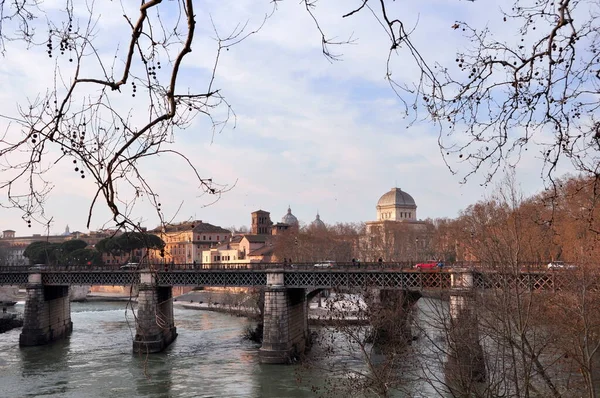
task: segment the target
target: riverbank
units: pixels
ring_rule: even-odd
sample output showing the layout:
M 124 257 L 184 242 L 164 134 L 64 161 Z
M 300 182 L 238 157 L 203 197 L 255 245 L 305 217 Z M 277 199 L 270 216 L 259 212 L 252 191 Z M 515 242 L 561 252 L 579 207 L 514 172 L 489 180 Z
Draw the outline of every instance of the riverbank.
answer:
M 3 312 L 0 316 L 0 333 L 3 333 L 15 328 L 22 327 L 23 325 L 23 319 L 20 314 L 12 313 L 5 313 Z
M 131 297 L 128 295 L 121 295 L 113 293 L 96 292 L 92 292 L 87 294 L 84 301 L 90 302 L 99 301 L 103 301 L 112 302 L 119 301 L 126 302 L 131 300 L 133 301 L 137 301 L 137 297 Z
M 244 316 L 252 318 L 259 316 L 258 310 L 255 303 L 249 303 L 248 301 L 254 299 L 243 294 L 237 295 L 225 292 L 203 291 L 194 291 L 174 298 L 174 306 L 178 306 L 182 308 L 228 313 L 239 316 Z M 327 307 L 326 299 L 321 299 L 320 304 L 318 299 L 309 303 L 308 312 L 308 322 L 312 325 L 329 325 L 341 322 L 347 323 L 361 323 L 361 321 L 351 315 L 331 314 Z
M 259 314 L 256 303 L 252 302 L 256 298 L 250 295 L 242 293 L 238 294 L 229 292 L 205 290 L 189 292 L 173 298 L 173 306 L 181 308 L 225 313 L 237 316 L 242 316 L 252 318 L 257 318 Z M 345 316 L 341 317 L 330 313 L 326 307 L 325 299 L 322 299 L 320 307 L 318 301 L 309 302 L 309 310 L 308 317 L 309 324 L 316 325 L 328 325 L 343 321 L 346 323 L 359 323 L 359 321 L 351 316 Z M 87 295 L 86 301 L 101 301 L 126 302 L 131 300 L 135 302 L 138 298 L 112 293 L 106 293 L 94 292 Z

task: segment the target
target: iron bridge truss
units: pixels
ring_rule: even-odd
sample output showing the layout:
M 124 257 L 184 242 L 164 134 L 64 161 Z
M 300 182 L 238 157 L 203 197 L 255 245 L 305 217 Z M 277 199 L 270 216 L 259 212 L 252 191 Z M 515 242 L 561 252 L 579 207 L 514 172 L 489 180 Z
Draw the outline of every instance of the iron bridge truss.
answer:
M 426 272 L 379 270 L 331 270 L 282 270 L 284 287 L 313 289 L 324 288 L 354 288 L 367 287 L 387 289 L 419 290 L 443 290 L 451 288 L 451 272 Z M 246 269 L 212 270 L 181 270 L 159 271 L 155 273 L 158 286 L 267 287 L 267 273 L 275 270 L 250 270 Z M 473 271 L 473 289 L 509 289 L 532 290 L 565 290 L 577 287 L 567 273 L 552 272 L 511 274 Z M 136 271 L 91 271 L 75 270 L 67 271 L 45 270 L 41 272 L 43 285 L 105 285 L 124 286 L 140 284 L 140 273 Z M 11 270 L 7 271 L 0 269 L 0 285 L 9 285 L 22 286 L 27 285 L 29 275 L 33 271 L 23 270 Z
M 295 272 L 290 272 L 286 271 L 284 275 L 284 284 L 286 287 L 299 288 L 331 288 L 335 287 L 348 288 L 358 288 L 369 287 L 385 289 L 419 290 L 430 289 L 449 289 L 451 281 L 451 274 L 439 272 L 396 272 L 374 271 L 350 271 L 338 272 L 334 271 L 320 272 L 307 272 L 303 271 Z

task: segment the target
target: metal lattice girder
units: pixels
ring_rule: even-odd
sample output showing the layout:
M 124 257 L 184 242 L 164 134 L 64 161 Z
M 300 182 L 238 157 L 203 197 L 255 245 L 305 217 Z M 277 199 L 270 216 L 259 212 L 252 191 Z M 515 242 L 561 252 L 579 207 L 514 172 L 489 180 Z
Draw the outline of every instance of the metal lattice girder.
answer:
M 280 270 L 284 275 L 284 285 L 293 288 L 369 287 L 411 290 L 438 289 L 447 289 L 451 287 L 452 270 L 429 272 L 366 269 L 362 270 L 338 268 L 325 270 L 297 269 Z M 267 270 L 229 269 L 203 269 L 201 270 L 173 270 L 156 272 L 157 281 L 160 286 L 209 286 L 232 287 L 258 287 L 267 285 Z M 494 271 L 473 271 L 473 288 L 479 289 L 561 290 L 565 290 L 577 288 L 578 279 L 568 272 L 535 272 L 505 273 Z M 47 285 L 115 285 L 126 286 L 140 283 L 140 271 L 106 270 L 89 270 L 74 269 L 70 270 L 42 270 L 42 282 Z M 0 269 L 0 285 L 23 285 L 28 283 L 29 270 Z M 596 284 L 589 288 L 597 289 Z
M 42 283 L 46 285 L 101 285 L 126 286 L 140 283 L 140 275 L 136 272 L 126 272 L 86 271 L 81 271 L 77 272 L 46 272 L 42 274 Z
M 380 288 L 412 290 L 431 289 L 450 288 L 451 275 L 447 273 L 413 273 L 374 271 L 335 272 L 337 271 L 321 272 L 300 271 L 296 272 L 286 272 L 284 275 L 284 285 L 289 287 L 308 288 L 319 288 L 342 287 L 354 288 L 361 287 L 376 287 Z
M 477 289 L 508 289 L 531 290 L 550 290 L 554 291 L 561 290 L 568 290 L 576 288 L 575 284 L 578 278 L 573 278 L 572 273 L 566 272 L 525 272 L 517 274 L 512 273 L 484 272 L 478 272 L 474 274 L 474 287 Z
M 28 283 L 28 272 L 8 272 L 6 273 L 0 273 L 0 285 L 2 286 L 15 285 L 13 286 L 23 285 Z
M 173 271 L 171 272 L 158 272 L 158 285 L 163 286 L 204 286 L 227 287 L 251 287 L 266 286 L 267 282 L 265 272 L 224 271 L 217 272 L 213 271 L 209 272 L 197 272 Z

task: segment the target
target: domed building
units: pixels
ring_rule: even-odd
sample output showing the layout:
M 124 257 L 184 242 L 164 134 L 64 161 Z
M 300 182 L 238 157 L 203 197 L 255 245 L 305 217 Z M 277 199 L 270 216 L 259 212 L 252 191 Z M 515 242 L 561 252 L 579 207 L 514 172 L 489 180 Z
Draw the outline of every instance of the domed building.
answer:
M 298 219 L 292 214 L 291 209 L 289 206 L 287 212 L 282 218 L 281 223 L 286 224 L 290 226 L 298 226 L 299 224 Z
M 325 224 L 320 218 L 320 216 L 318 212 L 317 212 L 315 220 L 310 224 L 311 228 L 320 229 L 326 229 L 326 225 Z
M 289 230 L 294 231 L 299 231 L 299 224 L 298 219 L 292 214 L 290 206 L 288 208 L 287 213 L 282 217 L 281 222 L 274 224 L 270 227 L 270 235 L 278 235 L 284 232 Z
M 376 205 L 377 221 L 366 222 L 366 238 L 363 245 L 373 258 L 365 260 L 377 261 L 380 257 L 383 261 L 416 261 L 431 256 L 430 249 L 433 230 L 433 225 L 428 222 L 417 220 L 417 204 L 413 197 L 408 193 L 399 188 L 395 187 L 380 197 Z
M 380 221 L 386 220 L 395 221 L 406 221 L 404 220 L 417 221 L 417 216 L 416 211 L 417 207 L 413 197 L 399 188 L 392 188 L 390 191 L 381 196 L 376 206 L 377 212 L 377 220 Z

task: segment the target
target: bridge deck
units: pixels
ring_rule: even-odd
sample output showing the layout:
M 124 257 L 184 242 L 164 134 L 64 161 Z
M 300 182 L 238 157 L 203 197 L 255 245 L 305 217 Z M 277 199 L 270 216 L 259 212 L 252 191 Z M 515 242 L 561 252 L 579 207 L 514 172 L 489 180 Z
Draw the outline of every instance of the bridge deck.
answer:
M 363 267 L 338 267 L 323 269 L 308 267 L 283 268 L 272 265 L 268 267 L 261 267 L 257 269 L 242 268 L 220 269 L 186 269 L 179 267 L 172 269 L 155 271 L 158 285 L 162 286 L 235 287 L 264 287 L 267 283 L 267 274 L 271 272 L 282 272 L 284 276 L 284 286 L 292 288 L 324 288 L 345 287 L 350 288 L 365 287 L 412 290 L 449 289 L 451 285 L 451 274 L 465 271 L 449 268 L 445 269 L 419 270 L 400 268 L 386 268 L 381 266 Z M 140 283 L 140 272 L 106 267 L 99 269 L 72 268 L 68 269 L 57 267 L 34 271 L 21 267 L 4 268 L 0 268 L 0 285 L 27 285 L 29 274 L 37 272 L 42 274 L 42 283 L 46 285 L 103 285 L 126 286 Z M 560 290 L 565 288 L 570 280 L 568 272 L 544 271 L 522 272 L 518 274 L 510 273 L 470 271 L 473 276 L 474 287 L 478 289 L 519 288 L 527 290 Z

